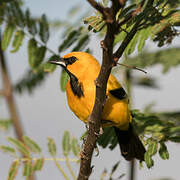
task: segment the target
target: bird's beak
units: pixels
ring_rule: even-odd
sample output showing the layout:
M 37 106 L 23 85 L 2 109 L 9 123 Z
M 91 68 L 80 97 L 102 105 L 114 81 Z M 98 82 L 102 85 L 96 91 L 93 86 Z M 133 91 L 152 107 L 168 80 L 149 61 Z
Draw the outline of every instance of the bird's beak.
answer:
M 63 58 L 59 58 L 61 59 L 54 60 L 50 60 L 49 63 L 62 66 L 64 68 L 66 68 L 66 64 Z

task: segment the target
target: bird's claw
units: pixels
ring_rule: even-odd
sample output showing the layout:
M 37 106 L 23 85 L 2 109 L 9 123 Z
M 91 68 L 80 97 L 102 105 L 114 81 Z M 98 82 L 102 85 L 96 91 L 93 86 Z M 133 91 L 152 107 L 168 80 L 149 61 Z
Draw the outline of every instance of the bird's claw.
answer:
M 101 125 L 99 132 L 99 133 L 94 132 L 97 137 L 98 135 L 98 137 L 102 135 L 103 133 L 103 129 Z

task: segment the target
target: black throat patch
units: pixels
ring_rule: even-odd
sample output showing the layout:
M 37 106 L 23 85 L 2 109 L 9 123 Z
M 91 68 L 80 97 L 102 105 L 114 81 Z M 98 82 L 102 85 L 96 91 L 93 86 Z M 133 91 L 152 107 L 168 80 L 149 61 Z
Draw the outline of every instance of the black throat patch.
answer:
M 82 91 L 82 86 L 78 81 L 77 77 L 71 73 L 69 73 L 70 79 L 70 84 L 73 92 L 76 97 L 77 95 L 79 99 L 81 97 L 84 96 L 83 89 Z

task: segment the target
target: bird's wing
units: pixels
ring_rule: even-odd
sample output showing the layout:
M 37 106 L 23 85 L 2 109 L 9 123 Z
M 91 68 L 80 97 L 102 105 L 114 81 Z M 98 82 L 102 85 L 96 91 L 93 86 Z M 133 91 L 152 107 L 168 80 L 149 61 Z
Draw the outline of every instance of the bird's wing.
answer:
M 116 98 L 121 100 L 127 98 L 127 95 L 124 89 L 122 87 L 120 88 L 114 89 L 109 91 L 111 95 L 112 95 Z
M 127 98 L 127 95 L 125 91 L 122 87 L 121 85 L 113 75 L 111 74 L 109 78 L 107 87 L 108 93 L 109 93 L 116 98 L 120 100 Z

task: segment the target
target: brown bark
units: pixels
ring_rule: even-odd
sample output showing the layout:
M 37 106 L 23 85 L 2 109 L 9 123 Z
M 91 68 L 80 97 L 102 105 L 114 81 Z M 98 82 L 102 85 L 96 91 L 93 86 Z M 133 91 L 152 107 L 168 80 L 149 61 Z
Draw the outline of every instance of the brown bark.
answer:
M 89 127 L 88 134 L 83 146 L 81 153 L 81 159 L 80 170 L 78 178 L 78 180 L 86 180 L 88 179 L 90 175 L 92 170 L 91 163 L 92 154 L 96 144 L 96 140 L 97 140 L 100 128 L 100 123 L 101 115 L 106 98 L 106 88 L 108 79 L 112 68 L 114 63 L 113 58 L 113 46 L 114 38 L 116 31 L 116 25 L 115 16 L 117 12 L 114 11 L 119 9 L 114 7 L 115 3 L 112 3 L 112 7 L 107 11 L 110 13 L 104 13 L 105 18 L 107 23 L 107 32 L 104 41 L 103 40 L 101 44 L 103 51 L 103 60 L 100 72 L 97 79 L 95 83 L 96 87 L 96 93 L 95 104 L 91 115 L 90 115 L 88 123 L 89 123 Z M 91 3 L 92 6 L 98 10 L 99 10 L 98 5 L 95 1 L 91 0 L 87 0 Z M 104 11 L 101 6 L 101 11 L 104 12 Z
M 1 47 L 1 38 L 0 40 L 0 65 L 2 77 L 3 83 L 3 93 L 5 98 L 7 102 L 9 112 L 15 129 L 15 133 L 18 139 L 22 141 L 23 131 L 23 130 L 19 117 L 16 106 L 11 85 L 9 74 L 6 63 L 4 54 Z

